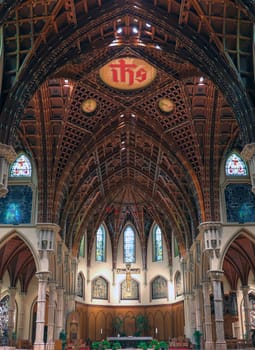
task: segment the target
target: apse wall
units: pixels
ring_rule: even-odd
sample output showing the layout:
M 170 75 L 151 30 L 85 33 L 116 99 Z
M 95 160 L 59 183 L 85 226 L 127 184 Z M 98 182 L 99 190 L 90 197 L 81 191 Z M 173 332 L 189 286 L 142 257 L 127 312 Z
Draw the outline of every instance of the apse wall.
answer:
M 106 248 L 106 262 L 97 262 L 95 258 L 96 255 L 94 242 L 91 255 L 91 266 L 87 266 L 87 253 L 85 248 L 85 257 L 79 257 L 77 273 L 81 275 L 83 279 L 82 283 L 84 284 L 83 295 L 76 296 L 76 300 L 80 303 L 102 305 L 134 305 L 167 304 L 176 302 L 182 300 L 182 264 L 179 256 L 174 257 L 174 252 L 172 252 L 172 263 L 169 263 L 165 242 L 163 238 L 163 261 L 159 262 L 154 262 L 152 256 L 152 234 L 150 234 L 147 247 L 147 268 L 143 269 L 143 263 L 141 251 L 141 246 L 138 235 L 136 235 L 136 261 L 131 264 L 131 278 L 134 283 L 131 287 L 136 288 L 137 283 L 138 294 L 128 296 L 127 294 L 123 295 L 123 284 L 126 280 L 127 274 L 126 265 L 123 261 L 123 235 L 121 235 L 118 244 L 118 250 L 116 268 L 113 270 L 113 265 L 111 244 L 109 235 L 107 233 Z M 107 288 L 107 295 L 96 296 L 94 292 L 95 288 L 100 288 L 100 279 L 102 283 L 101 288 Z M 99 285 L 95 286 L 97 280 Z M 179 276 L 177 281 L 175 276 Z M 86 245 L 86 237 L 85 239 L 85 247 Z

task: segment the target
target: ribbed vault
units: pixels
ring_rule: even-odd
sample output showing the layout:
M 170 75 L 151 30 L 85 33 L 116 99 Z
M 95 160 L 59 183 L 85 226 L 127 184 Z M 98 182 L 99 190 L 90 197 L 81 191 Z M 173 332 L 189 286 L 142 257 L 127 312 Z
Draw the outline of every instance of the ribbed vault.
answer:
M 251 49 L 253 44 L 254 8 L 252 2 L 232 1 L 163 0 L 145 1 L 125 1 L 119 7 L 119 1 L 97 0 L 76 1 L 5 1 L 0 5 L 3 27 L 3 41 L 5 53 L 0 122 L 1 143 L 13 144 L 17 152 L 24 149 L 35 160 L 38 178 L 38 221 L 57 223 L 61 228 L 61 234 L 67 245 L 76 253 L 82 236 L 86 231 L 88 239 L 88 252 L 90 252 L 98 226 L 102 221 L 106 222 L 111 238 L 114 260 L 120 233 L 127 222 L 133 222 L 141 239 L 143 250 L 143 263 L 146 268 L 146 249 L 149 231 L 154 221 L 160 225 L 166 240 L 170 259 L 172 233 L 177 237 L 181 253 L 189 248 L 197 234 L 200 221 L 220 221 L 219 185 L 221 161 L 231 148 L 241 150 L 246 143 L 254 142 L 254 54 Z M 148 87 L 134 91 L 121 91 L 108 86 L 99 78 L 99 69 L 111 60 L 122 57 L 134 57 L 145 60 L 157 70 L 156 78 Z M 82 111 L 81 104 L 88 98 L 97 100 L 97 108 L 94 114 L 88 115 Z M 163 113 L 157 103 L 163 97 L 168 97 L 176 106 L 171 113 Z

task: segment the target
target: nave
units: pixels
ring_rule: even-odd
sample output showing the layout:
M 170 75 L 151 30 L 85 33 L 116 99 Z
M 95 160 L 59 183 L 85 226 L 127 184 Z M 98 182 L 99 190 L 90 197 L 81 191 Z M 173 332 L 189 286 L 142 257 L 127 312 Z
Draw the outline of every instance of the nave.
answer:
M 201 334 L 201 348 L 208 350 L 225 350 L 251 340 L 255 324 L 255 77 L 254 37 L 255 5 L 251 0 L 1 0 L 0 6 L 0 342 L 2 347 L 29 347 L 35 350 L 61 350 L 60 333 L 64 332 L 67 344 L 86 344 L 87 340 L 98 342 L 112 336 L 148 336 L 168 343 L 170 339 L 183 337 L 194 345 L 197 333 Z

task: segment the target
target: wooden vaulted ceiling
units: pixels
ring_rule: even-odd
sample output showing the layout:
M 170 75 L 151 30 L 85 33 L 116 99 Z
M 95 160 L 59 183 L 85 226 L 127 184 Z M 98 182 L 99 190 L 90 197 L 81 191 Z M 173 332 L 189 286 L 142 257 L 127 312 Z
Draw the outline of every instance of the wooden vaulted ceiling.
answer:
M 90 252 L 98 226 L 102 221 L 106 223 L 111 237 L 114 265 L 116 260 L 118 238 L 125 224 L 130 221 L 135 225 L 143 246 L 143 263 L 146 268 L 146 248 L 149 231 L 154 220 L 160 225 L 166 240 L 170 259 L 172 233 L 176 235 L 181 253 L 189 248 L 197 234 L 199 222 L 220 220 L 219 189 L 220 167 L 224 155 L 234 147 L 241 151 L 246 143 L 254 142 L 255 130 L 254 99 L 254 30 L 255 10 L 253 1 L 215 0 L 131 0 L 127 1 L 105 0 L 47 0 L 9 1 L 1 1 L 0 8 L 4 51 L 0 125 L 0 142 L 14 145 L 16 151 L 25 150 L 35 161 L 38 179 L 38 221 L 57 223 L 61 228 L 61 234 L 67 245 L 77 251 L 81 237 L 86 232 L 88 239 L 88 252 Z M 157 69 L 157 76 L 150 86 L 136 91 L 121 91 L 108 87 L 99 78 L 98 70 L 110 60 L 127 56 L 143 59 Z M 88 98 L 93 98 L 99 103 L 96 112 L 88 116 L 81 111 L 81 103 Z M 158 107 L 160 97 L 169 97 L 176 106 L 171 114 L 162 113 Z
M 36 268 L 34 258 L 30 250 L 25 242 L 18 237 L 14 233 L 5 244 L 1 246 L 0 251 L 1 256 L 0 269 L 0 280 L 2 283 L 4 275 L 7 269 L 9 275 L 10 281 L 10 287 L 16 287 L 19 282 L 21 292 L 27 292 L 28 287 L 31 280 L 34 276 L 36 272 Z

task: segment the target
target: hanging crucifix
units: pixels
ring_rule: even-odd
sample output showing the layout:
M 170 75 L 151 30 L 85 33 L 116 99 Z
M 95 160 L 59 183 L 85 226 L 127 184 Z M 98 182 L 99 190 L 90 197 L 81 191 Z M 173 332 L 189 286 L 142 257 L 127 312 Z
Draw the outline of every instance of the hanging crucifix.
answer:
M 132 276 L 130 275 L 135 274 L 140 274 L 140 269 L 138 268 L 131 268 L 131 263 L 126 263 L 126 268 L 118 268 L 117 271 L 118 274 L 125 274 L 126 276 L 126 288 L 127 292 L 130 292 L 131 290 L 131 286 Z

